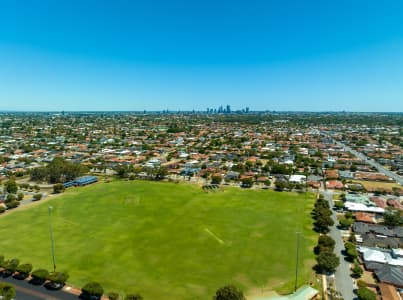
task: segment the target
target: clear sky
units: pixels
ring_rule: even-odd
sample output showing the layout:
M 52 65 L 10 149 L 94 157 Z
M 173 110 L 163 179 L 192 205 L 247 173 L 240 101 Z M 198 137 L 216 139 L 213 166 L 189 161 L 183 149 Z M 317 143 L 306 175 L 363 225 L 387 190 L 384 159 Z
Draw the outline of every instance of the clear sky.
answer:
M 235 109 L 247 106 L 254 110 L 371 111 L 403 111 L 403 0 L 342 0 L 292 1 L 286 0 L 238 1 L 234 0 L 136 1 L 38 0 L 34 1 L 0 0 L 0 110 L 178 110 L 201 109 L 229 104 Z

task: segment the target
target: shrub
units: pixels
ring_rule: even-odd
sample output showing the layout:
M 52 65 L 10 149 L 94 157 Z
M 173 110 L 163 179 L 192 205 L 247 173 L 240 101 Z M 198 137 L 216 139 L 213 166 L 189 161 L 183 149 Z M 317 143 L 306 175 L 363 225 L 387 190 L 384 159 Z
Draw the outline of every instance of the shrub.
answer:
M 13 201 L 6 203 L 7 209 L 12 209 L 17 207 L 21 204 L 16 200 L 13 200 Z
M 357 258 L 358 254 L 356 247 L 356 245 L 350 242 L 346 242 L 345 245 L 345 250 L 347 255 L 350 260 L 351 261 L 352 261 Z
M 10 260 L 5 262 L 4 264 L 4 268 L 7 272 L 12 273 L 14 273 L 19 264 L 19 260 L 15 258 L 14 258 Z
M 24 199 L 24 194 L 22 193 L 18 193 L 17 198 L 18 201 L 20 201 Z
M 5 213 L 3 212 L 7 209 L 2 205 L 0 205 L 0 213 Z
M 17 267 L 16 270 L 18 272 L 21 274 L 28 275 L 32 270 L 32 264 L 26 263 L 28 264 L 22 264 Z
M 245 298 L 242 291 L 240 290 L 236 287 L 232 285 L 229 285 L 222 287 L 217 290 L 215 295 L 213 298 L 213 300 L 245 300 Z
M 46 278 L 53 283 L 64 284 L 67 280 L 69 277 L 69 275 L 65 272 L 54 272 L 50 274 L 48 274 L 50 275 Z
M 43 283 L 47 278 L 49 276 L 49 272 L 45 269 L 37 269 L 31 273 L 33 280 L 39 283 Z
M 364 288 L 359 288 L 357 292 L 357 295 L 360 300 L 376 300 L 376 294 L 367 288 L 363 287 Z
M 99 283 L 95 282 L 89 282 L 91 283 L 87 283 L 82 289 L 82 292 L 84 296 L 85 297 L 96 296 L 100 297 L 103 295 L 104 291 L 102 287 Z
M 54 193 L 60 193 L 64 192 L 65 188 L 63 184 L 62 183 L 58 183 L 54 185 L 53 188 Z
M 42 198 L 42 194 L 40 193 L 38 193 L 34 195 L 33 198 L 34 201 L 38 201 Z
M 355 259 L 354 265 L 352 269 L 353 276 L 357 278 L 361 277 L 362 273 L 363 275 L 363 270 L 360 266 L 358 262 Z
M 7 203 L 13 201 L 17 199 L 16 196 L 17 195 L 12 194 L 8 194 L 5 202 Z
M 1 295 L 3 300 L 10 300 L 14 298 L 16 294 L 16 292 L 14 286 L 10 284 L 5 282 L 1 282 L 0 285 L 0 295 Z

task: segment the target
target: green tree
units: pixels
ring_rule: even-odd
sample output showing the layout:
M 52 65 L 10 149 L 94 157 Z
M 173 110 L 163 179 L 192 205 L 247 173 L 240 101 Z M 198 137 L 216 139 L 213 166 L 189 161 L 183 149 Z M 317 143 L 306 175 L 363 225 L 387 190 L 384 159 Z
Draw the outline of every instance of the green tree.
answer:
M 18 186 L 15 180 L 10 179 L 9 181 L 5 182 L 4 187 L 5 185 L 5 189 L 7 193 L 16 194 L 18 190 Z
M 32 264 L 26 263 L 28 264 L 23 264 L 19 265 L 16 269 L 16 271 L 20 273 L 20 275 L 25 276 L 23 277 L 27 277 L 32 270 Z
M 7 209 L 12 209 L 17 207 L 21 204 L 16 200 L 14 200 L 6 203 Z
M 65 188 L 63 184 L 62 183 L 58 183 L 54 185 L 53 186 L 53 192 L 56 194 L 64 192 Z
M 342 218 L 339 220 L 339 224 L 342 229 L 349 229 L 352 224 L 353 224 L 354 220 L 351 218 Z
M 335 272 L 335 270 L 340 263 L 339 257 L 337 257 L 334 253 L 328 252 L 321 252 L 317 257 L 317 267 L 320 272 L 331 273 Z
M 14 258 L 10 260 L 5 262 L 4 264 L 4 268 L 7 272 L 12 274 L 13 273 L 15 272 L 19 264 L 19 259 Z
M 38 194 L 33 195 L 33 199 L 34 201 L 38 201 L 42 198 L 42 194 L 40 193 L 36 193 Z
M 157 168 L 155 172 L 155 177 L 157 180 L 161 180 L 165 178 L 168 174 L 168 169 L 166 167 L 162 166 L 158 168 Z
M 119 164 L 115 166 L 114 170 L 119 178 L 128 178 L 129 174 L 131 171 L 131 167 L 129 165 L 123 164 Z
M 321 213 L 316 218 L 315 227 L 316 231 L 320 232 L 321 233 L 327 233 L 330 231 L 329 228 L 331 226 L 335 223 L 334 222 L 331 218 L 331 217 Z
M 334 207 L 339 210 L 344 208 L 344 203 L 341 201 L 335 201 L 334 203 Z
M 384 224 L 388 226 L 398 226 L 402 224 L 403 224 L 403 219 L 399 211 L 395 210 L 391 210 L 389 209 L 385 211 L 384 218 Z
M 64 283 L 68 280 L 69 276 L 66 272 L 51 272 L 47 278 L 50 282 L 56 285 L 59 284 L 66 284 Z
M 352 273 L 353 277 L 357 278 L 361 277 L 362 273 L 363 275 L 363 270 L 360 266 L 358 262 L 355 259 L 354 264 L 354 265 L 352 269 Z
M 100 297 L 103 295 L 104 291 L 104 290 L 100 284 L 96 282 L 91 282 L 89 283 L 88 283 L 81 289 L 83 298 L 86 299 L 91 297 L 92 296 Z
M 243 178 L 241 181 L 243 187 L 252 187 L 253 183 L 253 178 L 251 177 L 245 177 L 247 178 Z
M 350 261 L 354 261 L 358 256 L 358 252 L 357 251 L 356 246 L 355 244 L 350 242 L 346 242 L 345 244 L 345 248 L 346 254 L 348 257 Z
M 34 282 L 37 283 L 41 284 L 41 283 L 45 282 L 45 281 L 49 275 L 49 272 L 45 269 L 35 269 L 31 274 L 32 277 Z
M 0 282 L 0 295 L 1 295 L 3 300 L 9 300 L 14 299 L 14 298 L 16 295 L 16 291 L 13 285 L 10 284 L 5 282 Z
M 360 300 L 376 300 L 376 294 L 367 288 L 363 287 L 364 288 L 359 288 L 357 291 L 357 295 Z
M 222 176 L 218 174 L 216 174 L 212 176 L 211 179 L 211 183 L 214 184 L 220 184 L 222 180 Z
M 318 244 L 315 250 L 316 253 L 318 254 L 322 252 L 333 252 L 335 245 L 335 241 L 330 236 L 326 235 L 320 235 L 318 239 Z
M 276 180 L 275 183 L 275 189 L 278 191 L 283 191 L 287 186 L 287 184 L 285 182 Z
M 236 287 L 232 285 L 228 285 L 223 287 L 222 287 L 217 290 L 215 295 L 213 298 L 213 300 L 245 300 L 245 298 L 242 291 Z
M 17 199 L 15 195 L 16 194 L 8 194 L 7 197 L 6 202 L 5 200 L 6 203 L 14 201 Z

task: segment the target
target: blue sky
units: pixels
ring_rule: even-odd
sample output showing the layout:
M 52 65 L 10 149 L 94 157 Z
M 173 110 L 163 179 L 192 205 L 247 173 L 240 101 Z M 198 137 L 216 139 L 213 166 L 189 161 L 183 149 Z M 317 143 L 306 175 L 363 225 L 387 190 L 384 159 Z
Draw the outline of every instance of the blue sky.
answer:
M 229 104 L 234 108 L 249 107 L 256 110 L 355 111 L 403 111 L 403 1 L 342 0 L 294 1 L 283 0 L 241 1 L 195 1 L 126 1 L 46 0 L 36 1 L 0 0 L 0 110 L 160 110 L 164 109 L 177 110 L 201 109 Z

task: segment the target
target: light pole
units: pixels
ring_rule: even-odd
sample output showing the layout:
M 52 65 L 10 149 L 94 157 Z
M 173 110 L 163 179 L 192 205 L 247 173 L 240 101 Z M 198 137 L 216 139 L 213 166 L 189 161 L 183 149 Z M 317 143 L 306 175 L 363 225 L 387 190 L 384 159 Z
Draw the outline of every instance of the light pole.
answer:
M 51 249 L 52 255 L 53 267 L 55 273 L 56 268 L 55 259 L 54 242 L 53 236 L 52 221 L 52 213 L 53 207 L 49 205 L 48 210 L 49 224 L 49 228 L 51 244 Z
M 295 284 L 294 291 L 298 290 L 297 289 L 298 281 L 298 274 L 299 256 L 299 247 L 300 241 L 299 243 L 300 237 L 300 232 L 296 232 L 297 243 L 296 252 L 296 258 L 295 275 Z

